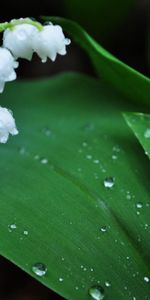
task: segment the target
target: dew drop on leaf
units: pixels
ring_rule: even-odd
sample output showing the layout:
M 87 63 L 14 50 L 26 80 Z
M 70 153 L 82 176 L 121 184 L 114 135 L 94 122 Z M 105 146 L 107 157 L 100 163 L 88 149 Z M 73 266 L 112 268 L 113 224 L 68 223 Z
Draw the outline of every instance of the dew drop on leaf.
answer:
M 48 159 L 47 158 L 43 158 L 42 160 L 41 158 L 41 164 L 48 164 Z
M 112 188 L 114 186 L 115 182 L 114 183 L 114 178 L 110 177 L 106 177 L 108 178 L 105 178 L 104 182 L 104 186 L 107 188 Z
M 97 159 L 96 159 L 92 161 L 94 162 L 92 163 L 99 164 L 99 160 Z
M 44 276 L 47 272 L 47 268 L 45 264 L 41 263 L 37 263 L 33 265 L 32 268 L 33 274 L 34 272 L 37 276 L 41 277 Z
M 148 227 L 148 226 L 147 222 L 145 225 L 144 223 L 144 227 L 146 231 Z
M 26 230 L 25 229 L 23 233 L 25 234 L 23 235 L 28 235 L 28 231 Z
M 147 284 L 150 280 L 149 277 L 145 276 L 144 279 L 144 280 Z
M 140 209 L 143 207 L 143 204 L 140 202 L 136 204 L 136 207 Z
M 86 158 L 90 160 L 91 158 L 92 160 L 92 155 L 88 155 L 90 154 L 86 155 Z
M 149 128 L 145 130 L 144 135 L 145 138 L 150 138 L 150 128 Z
M 49 137 L 50 135 L 51 137 L 52 133 L 50 129 L 48 128 L 44 128 L 44 130 L 43 131 L 45 135 Z
M 16 229 L 17 228 L 16 224 L 11 224 L 10 227 L 12 229 Z
M 51 25 L 52 25 L 52 22 L 48 21 L 45 21 L 44 24 L 44 26 Z
M 89 295 L 92 297 L 90 298 L 96 300 L 100 300 L 104 299 L 104 289 L 100 286 L 94 286 L 89 289 Z
M 27 150 L 23 147 L 22 146 L 19 150 L 19 153 L 22 155 L 24 155 L 26 151 Z
M 107 231 L 107 227 L 105 226 L 104 226 L 100 228 L 101 232 L 106 232 Z
M 17 225 L 15 224 L 12 224 L 8 225 L 8 228 L 9 232 L 12 232 L 13 229 L 14 231 L 17 227 Z
M 105 284 L 106 287 L 110 287 L 111 285 L 112 284 L 108 281 L 106 281 Z
M 83 147 L 87 147 L 88 143 L 87 145 L 87 142 L 84 141 L 82 144 Z
M 117 160 L 118 156 L 117 158 L 117 155 L 112 155 L 112 159 L 115 160 Z

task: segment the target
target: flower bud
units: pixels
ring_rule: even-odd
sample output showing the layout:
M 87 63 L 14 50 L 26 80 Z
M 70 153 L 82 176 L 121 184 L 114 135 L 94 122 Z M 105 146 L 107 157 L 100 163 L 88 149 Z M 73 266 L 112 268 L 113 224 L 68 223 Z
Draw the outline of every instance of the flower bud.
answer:
M 43 27 L 43 30 L 40 31 L 35 33 L 32 40 L 32 46 L 34 50 L 39 56 L 41 58 L 42 62 L 46 62 L 48 57 L 53 61 L 55 61 L 57 54 L 64 55 L 66 54 L 66 45 L 68 45 L 70 44 L 70 40 L 65 38 L 62 29 L 59 25 L 54 25 L 50 24 Z
M 3 37 L 3 47 L 4 47 L 10 50 L 16 59 L 19 58 L 23 58 L 31 61 L 33 53 L 32 42 L 33 35 L 34 36 L 38 30 L 35 26 L 28 24 L 21 24 L 14 26 L 14 28 L 13 28 L 5 30 Z

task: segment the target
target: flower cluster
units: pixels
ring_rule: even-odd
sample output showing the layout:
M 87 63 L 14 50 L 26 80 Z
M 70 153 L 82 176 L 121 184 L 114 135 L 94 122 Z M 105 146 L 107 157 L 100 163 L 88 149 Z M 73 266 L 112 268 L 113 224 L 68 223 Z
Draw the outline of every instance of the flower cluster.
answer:
M 18 58 L 23 58 L 29 60 L 31 60 L 34 52 L 36 52 L 41 59 L 43 63 L 47 61 L 47 58 L 49 58 L 53 61 L 55 61 L 57 54 L 64 55 L 66 54 L 66 46 L 70 44 L 70 40 L 65 37 L 61 27 L 58 25 L 54 25 L 51 23 L 46 24 L 48 25 L 43 26 L 38 22 L 32 20 L 28 18 L 16 20 L 13 20 L 9 23 L 4 23 L 3 45 L 0 48 L 0 93 L 2 93 L 4 89 L 5 83 L 11 81 L 15 80 L 17 76 L 15 70 L 19 65 L 17 61 Z M 0 143 L 6 143 L 10 134 L 14 135 L 18 134 L 15 123 L 14 119 L 10 111 L 4 108 L 0 107 Z
M 5 82 L 10 81 L 16 79 L 16 75 L 15 68 L 17 68 L 19 64 L 16 60 L 19 58 L 23 58 L 31 61 L 34 51 L 38 54 L 42 61 L 42 62 L 46 62 L 48 57 L 53 61 L 55 61 L 57 54 L 64 55 L 66 54 L 66 45 L 70 45 L 70 40 L 65 37 L 61 27 L 58 25 L 54 25 L 50 23 L 44 26 L 39 23 L 32 20 L 28 18 L 22 19 L 17 20 L 13 20 L 7 25 L 3 35 L 3 44 L 0 48 L 0 92 L 3 92 Z

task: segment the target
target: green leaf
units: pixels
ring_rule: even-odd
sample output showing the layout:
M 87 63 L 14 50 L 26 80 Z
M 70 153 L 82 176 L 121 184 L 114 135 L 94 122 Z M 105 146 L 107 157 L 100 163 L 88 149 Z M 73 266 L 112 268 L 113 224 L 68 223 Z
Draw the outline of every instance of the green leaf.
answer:
M 148 267 L 149 263 L 150 236 L 149 221 L 149 171 L 147 167 L 147 161 L 139 145 L 121 116 L 120 110 L 132 109 L 119 95 L 112 91 L 98 81 L 79 74 L 66 74 L 47 80 L 11 83 L 7 85 L 6 91 L 1 97 L 1 105 L 10 108 L 14 111 L 20 134 L 16 137 L 10 139 L 7 145 L 0 145 L 0 171 L 1 185 L 0 208 L 0 230 L 1 234 L 0 253 L 45 285 L 59 293 L 67 299 L 74 300 L 90 300 L 89 290 L 92 286 L 99 285 L 105 289 L 105 298 L 113 300 L 143 299 L 148 299 L 150 292 L 150 284 L 146 281 L 150 276 Z M 39 277 L 33 273 L 32 268 L 37 263 L 42 263 L 46 265 L 47 269 L 45 276 Z M 142 208 L 137 207 L 138 202 L 142 202 Z M 106 183 L 110 186 L 112 182 L 112 187 L 106 188 Z
M 61 25 L 71 37 L 75 41 L 88 53 L 100 77 L 106 81 L 117 90 L 131 99 L 136 102 L 144 103 L 149 104 L 150 102 L 150 79 L 138 72 L 122 62 L 112 55 L 98 44 L 94 39 L 75 22 L 60 18 L 56 17 L 43 17 L 44 20 L 51 21 Z
M 129 126 L 133 131 L 138 140 L 139 140 L 145 151 L 145 154 L 149 156 L 150 159 L 150 116 L 149 114 L 137 113 L 124 113 L 124 117 L 126 121 Z
M 65 0 L 64 5 L 65 15 L 70 18 L 79 23 L 91 34 L 95 37 L 101 37 L 101 40 L 105 40 L 109 38 L 110 39 L 112 34 L 114 34 L 121 24 L 123 24 L 125 18 L 128 14 L 134 8 L 136 0 L 128 0 L 124 1 L 120 0 L 93 0 L 92 3 L 88 0 L 86 2 L 78 0 Z

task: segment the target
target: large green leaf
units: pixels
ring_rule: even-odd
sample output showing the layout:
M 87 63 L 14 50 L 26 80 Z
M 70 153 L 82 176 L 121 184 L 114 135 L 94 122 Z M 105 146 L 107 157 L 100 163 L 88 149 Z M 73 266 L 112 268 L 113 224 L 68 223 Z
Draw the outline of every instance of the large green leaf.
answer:
M 74 40 L 83 48 L 84 48 L 89 55 L 100 77 L 108 82 L 119 91 L 136 102 L 143 102 L 149 104 L 150 102 L 150 79 L 146 77 L 130 67 L 123 63 L 103 48 L 81 27 L 75 22 L 60 18 L 56 17 L 43 17 L 44 20 L 50 20 L 63 26 L 66 31 L 72 38 Z
M 150 247 L 149 212 L 147 206 L 149 202 L 149 171 L 147 159 L 136 140 L 121 116 L 120 110 L 131 109 L 120 96 L 95 80 L 78 74 L 68 74 L 59 76 L 50 80 L 12 83 L 7 85 L 6 91 L 1 97 L 1 106 L 10 107 L 14 112 L 20 132 L 18 137 L 11 138 L 8 144 L 0 146 L 0 169 L 1 185 L 0 208 L 0 230 L 1 234 L 0 253 L 47 286 L 70 300 L 90 299 L 89 292 L 90 287 L 99 285 L 105 289 L 105 298 L 109 300 L 148 299 L 150 293 L 149 276 L 149 253 Z M 47 267 L 47 273 L 42 277 L 38 277 L 31 271 L 35 263 L 44 263 Z M 115 184 L 109 188 L 105 185 L 111 185 L 111 179 Z
M 95 37 L 101 37 L 101 40 L 111 39 L 112 34 L 114 35 L 115 31 L 118 30 L 119 25 L 123 23 L 126 17 L 134 8 L 136 0 L 128 0 L 124 1 L 120 0 L 93 0 L 92 3 L 88 0 L 86 2 L 78 0 L 64 0 L 65 16 L 67 13 L 67 16 L 75 21 L 79 22 L 86 30 Z
M 125 121 L 126 119 L 127 123 L 129 126 L 133 131 L 135 135 L 138 139 L 143 147 L 145 151 L 145 154 L 149 156 L 150 159 L 150 116 L 149 114 L 137 113 L 124 113 Z

